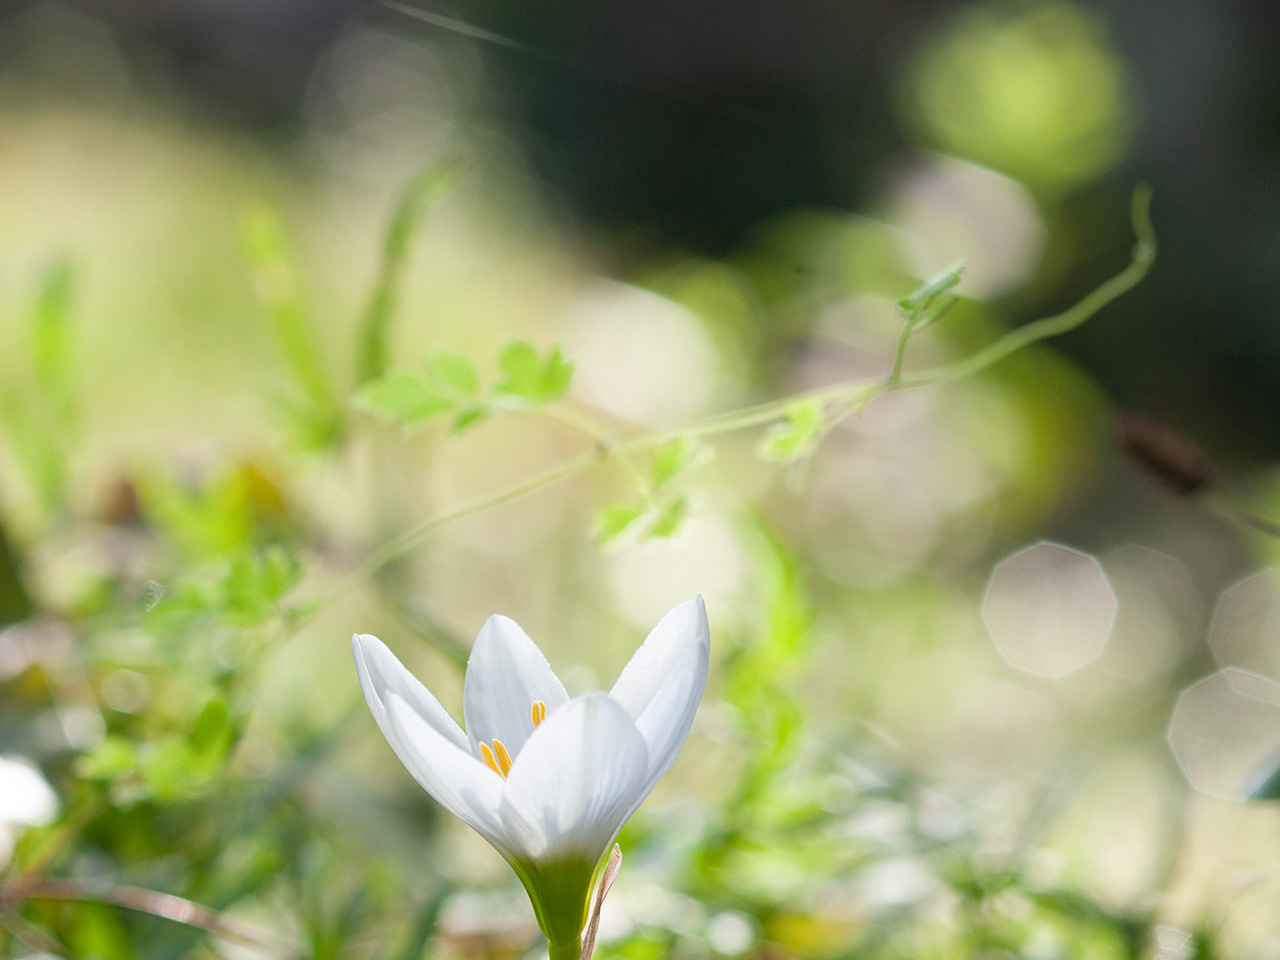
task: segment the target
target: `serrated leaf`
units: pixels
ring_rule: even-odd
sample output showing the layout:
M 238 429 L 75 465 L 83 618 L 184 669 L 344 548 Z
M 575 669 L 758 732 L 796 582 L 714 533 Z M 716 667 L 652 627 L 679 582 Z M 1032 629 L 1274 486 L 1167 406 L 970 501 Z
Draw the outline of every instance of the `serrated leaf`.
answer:
M 413 424 L 453 409 L 454 403 L 421 379 L 410 374 L 401 373 L 391 375 L 372 382 L 361 389 L 356 395 L 353 402 L 357 408 L 380 416 L 388 420 L 404 424 Z
M 825 422 L 825 405 L 818 399 L 810 399 L 795 403 L 788 409 L 785 420 L 771 427 L 761 438 L 757 446 L 758 455 L 767 460 L 783 463 L 792 463 L 809 454 L 821 435 Z
M 505 378 L 496 386 L 499 392 L 513 396 L 532 400 L 536 399 L 539 387 L 540 363 L 536 350 L 528 343 L 521 341 L 513 341 L 504 347 L 499 357 L 499 366 Z
M 523 406 L 543 404 L 558 400 L 566 393 L 572 377 L 574 364 L 566 359 L 559 345 L 553 345 L 542 360 L 532 346 L 522 341 L 513 341 L 504 348 L 499 357 L 499 365 L 504 377 L 495 387 L 496 393 L 509 400 L 513 399 Z
M 444 351 L 435 351 L 429 361 L 429 371 L 432 382 L 440 394 L 455 399 L 462 399 L 476 395 L 479 388 L 478 376 L 473 364 L 467 358 Z
M 539 398 L 541 402 L 551 402 L 564 396 L 569 387 L 574 369 L 574 363 L 566 359 L 559 345 L 553 345 L 542 365 L 540 373 L 540 393 Z
M 593 536 L 600 545 L 606 545 L 618 539 L 646 513 L 648 508 L 644 503 L 618 502 L 603 506 L 596 514 L 591 524 Z

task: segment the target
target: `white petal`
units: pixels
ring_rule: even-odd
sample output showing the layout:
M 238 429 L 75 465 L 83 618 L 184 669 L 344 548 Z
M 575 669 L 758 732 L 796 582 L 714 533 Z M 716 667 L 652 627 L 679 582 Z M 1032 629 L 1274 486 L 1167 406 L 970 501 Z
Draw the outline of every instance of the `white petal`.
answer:
M 565 689 L 536 645 L 514 621 L 507 617 L 496 615 L 490 617 L 478 635 L 468 660 L 464 689 L 464 712 L 466 732 L 474 753 L 479 743 L 500 739 L 514 758 L 534 729 L 531 713 L 533 701 L 544 701 L 548 715 L 569 700 Z
M 647 782 L 629 815 L 648 794 L 676 759 L 689 733 L 706 685 L 709 665 L 709 652 L 707 644 L 692 644 L 684 648 L 636 724 L 647 745 L 649 764 Z
M 623 669 L 611 692 L 611 696 L 623 706 L 634 720 L 639 720 L 687 649 L 691 647 L 700 649 L 704 660 L 709 656 L 709 630 L 704 603 L 700 595 L 677 606 L 665 615 Z M 696 696 L 702 696 L 700 687 Z
M 574 699 L 545 721 L 532 736 L 510 770 L 501 801 L 501 817 L 508 837 L 523 850 L 524 858 L 545 861 L 584 856 L 594 863 L 621 828 L 647 780 L 648 762 L 646 743 L 627 713 L 605 693 L 592 693 Z
M 470 753 L 466 747 L 460 747 L 443 736 L 394 691 L 387 698 L 388 718 L 396 740 L 402 747 L 397 753 L 415 779 L 440 804 L 458 816 L 504 853 L 511 849 L 500 821 L 499 808 L 503 787 L 503 779 Z
M 393 733 L 388 723 L 386 700 L 390 693 L 394 693 L 405 701 L 430 725 L 448 740 L 463 749 L 468 749 L 468 741 L 462 730 L 436 699 L 403 665 L 379 639 L 371 635 L 353 635 L 352 647 L 361 686 L 370 709 L 383 733 L 404 762 L 404 758 L 393 737 Z

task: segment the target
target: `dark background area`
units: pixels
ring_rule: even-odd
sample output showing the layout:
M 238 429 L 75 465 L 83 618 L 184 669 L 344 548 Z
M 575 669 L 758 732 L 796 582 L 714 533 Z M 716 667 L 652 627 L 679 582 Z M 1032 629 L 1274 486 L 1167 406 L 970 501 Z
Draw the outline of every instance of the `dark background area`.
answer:
M 920 143 L 896 106 L 895 83 L 904 54 L 949 23 L 963 4 L 745 0 L 557 3 L 476 2 L 424 9 L 511 40 L 476 43 L 492 91 L 483 109 L 516 142 L 534 172 L 583 230 L 616 243 L 620 260 L 664 249 L 719 256 L 744 243 L 761 221 L 798 206 L 861 210 L 894 165 Z M 1111 323 L 1089 326 L 1062 342 L 1123 407 L 1144 409 L 1170 421 L 1222 457 L 1248 462 L 1280 454 L 1280 327 L 1274 314 L 1280 299 L 1280 27 L 1272 3 L 1172 0 L 1161 3 L 1094 3 L 1128 67 L 1137 102 L 1135 129 L 1126 159 L 1099 179 L 1054 198 L 1061 224 L 1087 225 L 1088 244 L 1046 301 L 1016 295 L 1008 304 L 1015 319 L 1067 304 L 1113 269 L 1129 244 L 1126 201 L 1134 182 L 1148 179 L 1154 186 L 1162 255 L 1149 281 L 1114 309 Z M 285 143 L 302 128 L 304 99 L 318 60 L 343 30 L 361 21 L 424 40 L 457 41 L 458 33 L 381 4 L 352 0 L 109 0 L 77 8 L 110 26 L 139 88 L 178 110 Z M 38 5 L 10 2 L 0 15 L 0 57 L 10 74 L 30 66 L 19 25 Z

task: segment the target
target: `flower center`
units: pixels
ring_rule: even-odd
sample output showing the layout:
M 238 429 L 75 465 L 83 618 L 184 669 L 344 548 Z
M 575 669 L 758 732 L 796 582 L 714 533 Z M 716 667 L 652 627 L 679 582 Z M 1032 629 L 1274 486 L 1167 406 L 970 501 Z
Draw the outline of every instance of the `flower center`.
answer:
M 505 779 L 509 772 L 513 762 L 509 752 L 500 739 L 494 738 L 491 745 L 482 741 L 479 746 L 483 761 L 492 769 Z M 535 729 L 546 718 L 546 707 L 544 702 L 539 700 L 532 703 L 531 708 L 531 718 Z

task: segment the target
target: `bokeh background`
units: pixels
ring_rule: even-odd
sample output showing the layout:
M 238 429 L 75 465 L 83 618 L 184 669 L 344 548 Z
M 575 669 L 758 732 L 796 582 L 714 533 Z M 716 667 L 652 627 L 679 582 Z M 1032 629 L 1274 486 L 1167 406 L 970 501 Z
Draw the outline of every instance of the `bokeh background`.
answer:
M 424 796 L 386 748 L 360 700 L 346 638 L 378 633 L 456 713 L 468 644 L 490 612 L 511 614 L 540 642 L 572 693 L 606 686 L 663 611 L 702 592 L 713 623 L 713 679 L 686 752 L 622 837 L 626 854 L 598 957 L 1280 957 L 1280 820 L 1268 802 L 1246 802 L 1280 752 L 1280 575 L 1267 518 L 1280 518 L 1280 188 L 1280 22 L 1267 2 L 673 2 L 250 0 L 6 1 L 0 7 L 0 893 L 0 943 L 10 957 L 537 957 L 536 927 L 502 860 Z M 790 467 L 759 456 L 760 428 L 710 437 L 671 485 L 680 508 L 654 530 L 599 544 L 598 510 L 636 493 L 613 461 L 447 526 L 355 585 L 345 579 L 371 550 L 411 525 L 590 449 L 592 430 L 625 439 L 833 382 L 885 374 L 901 326 L 893 302 L 960 257 L 968 263 L 956 308 L 912 340 L 908 369 L 960 357 L 1017 325 L 1067 307 L 1126 264 L 1133 241 L 1128 199 L 1139 180 L 1152 184 L 1160 256 L 1145 282 L 1075 332 L 957 383 L 881 396 Z M 433 349 L 467 358 L 491 385 L 503 343 L 559 344 L 575 366 L 567 398 L 449 432 L 447 421 L 393 424 L 350 397 L 378 373 L 360 351 L 373 314 L 388 319 L 388 368 L 422 372 Z M 1164 422 L 1213 461 L 1214 488 L 1202 497 L 1172 496 L 1127 460 L 1115 436 L 1126 410 Z M 121 900 L 128 888 L 182 896 L 217 911 L 191 927 L 154 916 L 159 900 Z

